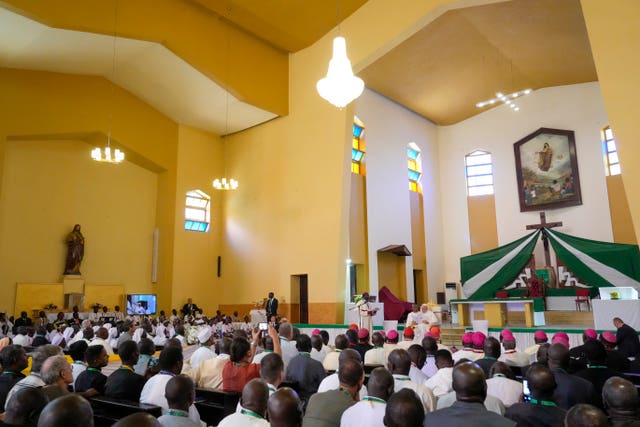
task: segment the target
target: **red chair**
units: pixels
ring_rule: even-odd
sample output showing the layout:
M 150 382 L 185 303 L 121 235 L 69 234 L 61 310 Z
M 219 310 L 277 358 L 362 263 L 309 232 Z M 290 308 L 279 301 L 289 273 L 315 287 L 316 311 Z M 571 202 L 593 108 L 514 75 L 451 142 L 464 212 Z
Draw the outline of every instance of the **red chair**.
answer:
M 587 289 L 580 289 L 576 288 L 576 297 L 575 302 L 577 311 L 581 311 L 581 304 L 586 304 L 587 306 L 588 311 L 591 311 L 590 298 L 590 291 Z

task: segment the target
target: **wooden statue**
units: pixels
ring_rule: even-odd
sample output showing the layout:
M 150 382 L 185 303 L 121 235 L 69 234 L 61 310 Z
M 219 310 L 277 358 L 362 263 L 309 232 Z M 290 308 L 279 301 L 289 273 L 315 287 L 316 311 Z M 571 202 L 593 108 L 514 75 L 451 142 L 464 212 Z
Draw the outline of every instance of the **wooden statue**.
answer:
M 81 232 L 81 226 L 77 223 L 71 232 L 66 237 L 65 241 L 68 246 L 67 254 L 64 273 L 66 275 L 80 275 L 80 266 L 84 256 L 84 238 Z

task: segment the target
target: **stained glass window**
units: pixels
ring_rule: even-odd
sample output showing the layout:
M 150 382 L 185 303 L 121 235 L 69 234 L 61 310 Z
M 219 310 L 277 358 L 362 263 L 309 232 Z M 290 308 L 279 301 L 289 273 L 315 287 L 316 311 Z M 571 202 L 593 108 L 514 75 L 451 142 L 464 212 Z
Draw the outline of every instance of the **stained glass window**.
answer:
M 416 192 L 421 192 L 421 187 L 419 182 L 422 174 L 421 163 L 421 150 L 414 142 L 410 142 L 407 148 L 408 166 L 409 190 Z
M 363 159 L 365 154 L 364 128 L 364 124 L 356 117 L 354 117 L 353 131 L 352 148 L 352 158 L 351 169 L 352 173 L 364 175 Z
M 617 175 L 621 174 L 621 168 L 618 156 L 616 142 L 611 129 L 609 125 L 603 129 L 603 146 L 606 166 L 608 175 Z
M 189 231 L 208 232 L 210 224 L 210 197 L 205 193 L 199 190 L 193 190 L 186 193 L 185 214 L 185 222 L 184 229 Z
M 477 150 L 465 156 L 465 160 L 468 196 L 477 196 L 494 194 L 493 181 L 493 170 L 491 154 L 487 152 L 479 150 Z

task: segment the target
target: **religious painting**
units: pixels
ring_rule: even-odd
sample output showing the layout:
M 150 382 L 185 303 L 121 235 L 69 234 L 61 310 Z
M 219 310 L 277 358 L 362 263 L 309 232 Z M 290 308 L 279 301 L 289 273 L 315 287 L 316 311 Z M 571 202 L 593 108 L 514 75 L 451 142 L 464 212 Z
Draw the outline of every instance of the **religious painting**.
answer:
M 520 211 L 533 211 L 545 209 L 551 209 L 582 204 L 574 135 L 574 131 L 541 128 L 520 140 L 514 144 L 514 149 L 520 206 Z

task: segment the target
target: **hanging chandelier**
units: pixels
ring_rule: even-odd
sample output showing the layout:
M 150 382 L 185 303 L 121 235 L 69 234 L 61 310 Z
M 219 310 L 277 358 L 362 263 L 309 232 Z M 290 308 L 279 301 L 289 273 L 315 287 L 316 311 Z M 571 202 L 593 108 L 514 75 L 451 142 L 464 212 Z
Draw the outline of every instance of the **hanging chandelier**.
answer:
M 213 182 L 213 187 L 218 190 L 234 190 L 238 188 L 238 181 L 232 178 L 231 177 L 228 181 L 227 178 L 222 178 L 220 179 L 216 178 Z
M 109 128 L 107 138 L 107 146 L 103 149 L 96 147 L 91 152 L 91 158 L 95 161 L 114 164 L 120 164 L 125 158 L 125 154 L 117 148 L 112 152 L 110 145 L 111 139 L 111 129 L 113 118 L 113 113 L 115 98 L 115 89 L 116 63 L 117 19 L 117 6 L 118 2 L 116 0 L 115 4 L 113 37 L 112 54 L 112 71 L 111 94 L 111 110 L 109 113 Z
M 333 39 L 333 55 L 329 63 L 328 71 L 326 76 L 317 82 L 316 88 L 320 96 L 335 106 L 341 108 L 347 105 L 362 94 L 364 87 L 364 81 L 353 74 L 351 64 L 346 52 L 346 42 L 344 37 L 340 36 Z
M 239 184 L 237 180 L 232 178 L 227 179 L 225 176 L 221 178 L 216 178 L 212 183 L 214 189 L 223 191 L 236 190 Z M 229 134 L 229 92 L 227 89 L 226 94 L 225 122 L 225 135 Z M 226 67 L 227 79 L 229 76 L 229 67 L 230 61 L 229 57 L 230 53 L 230 37 L 227 32 L 227 62 Z M 224 158 L 224 162 L 225 174 L 226 176 L 226 165 L 227 161 L 226 150 L 225 146 Z
M 125 158 L 125 154 L 120 150 L 116 148 L 112 154 L 111 148 L 109 142 L 108 142 L 106 147 L 103 149 L 96 147 L 91 152 L 91 158 L 96 161 L 101 162 L 117 164 L 122 162 Z

